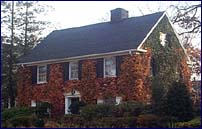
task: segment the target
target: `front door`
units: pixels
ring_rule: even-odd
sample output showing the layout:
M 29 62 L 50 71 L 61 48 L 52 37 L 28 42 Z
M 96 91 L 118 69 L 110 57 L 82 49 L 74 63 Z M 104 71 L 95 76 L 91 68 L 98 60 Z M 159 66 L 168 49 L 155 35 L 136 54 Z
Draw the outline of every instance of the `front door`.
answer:
M 80 100 L 79 97 L 66 96 L 65 99 L 65 114 L 71 114 L 70 109 L 69 110 L 70 105 L 79 101 Z
M 79 102 L 79 97 L 72 97 L 71 99 L 70 97 L 71 103 L 72 104 L 73 104 L 77 102 Z

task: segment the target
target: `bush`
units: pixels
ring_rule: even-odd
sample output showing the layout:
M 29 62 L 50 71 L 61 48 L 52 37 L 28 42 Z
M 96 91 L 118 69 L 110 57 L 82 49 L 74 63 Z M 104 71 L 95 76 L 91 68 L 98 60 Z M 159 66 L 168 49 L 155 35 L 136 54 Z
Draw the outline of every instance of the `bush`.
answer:
M 172 86 L 170 88 L 167 94 L 167 100 L 166 104 L 167 108 L 167 114 L 178 118 L 181 121 L 186 121 L 191 119 L 193 115 L 193 111 L 192 102 L 190 95 L 185 84 L 180 82 L 174 82 Z
M 35 112 L 38 118 L 39 117 L 40 118 L 49 117 L 50 114 L 51 113 L 46 110 L 53 108 L 52 107 L 52 105 L 50 103 L 46 102 L 40 102 L 39 105 L 37 105 L 36 109 L 35 107 Z
M 111 105 L 103 104 L 100 104 L 96 105 L 88 105 L 81 108 L 81 116 L 89 120 L 91 120 L 93 118 L 98 118 L 110 116 L 112 113 L 113 107 L 115 106 Z
M 193 110 L 193 115 L 196 116 L 200 116 L 201 114 L 201 105 L 194 105 Z
M 79 102 L 72 103 L 69 108 L 71 113 L 74 114 L 79 114 L 80 112 L 80 108 L 86 105 L 85 104 L 85 103 L 81 101 L 77 101 Z
M 96 125 L 99 125 L 99 127 L 112 127 L 121 128 L 136 127 L 136 118 L 134 117 L 104 117 L 102 118 L 96 122 Z
M 114 116 L 115 117 L 128 117 L 137 116 L 143 112 L 145 108 L 145 107 L 142 103 L 136 102 L 124 102 L 124 103 L 117 105 L 100 104 L 96 105 L 88 105 L 82 108 L 81 109 L 81 116 L 83 116 L 85 118 L 91 120 L 89 119 L 95 118 L 108 117 L 106 116 L 110 117 Z
M 16 108 L 6 109 L 2 112 L 2 121 L 5 121 L 10 119 L 14 117 L 24 116 L 28 116 L 32 114 L 33 111 L 29 108 L 25 107 L 19 107 L 21 108 L 18 107 L 14 107 Z
M 35 121 L 36 117 L 32 115 L 30 116 L 16 116 L 12 118 L 9 120 L 13 127 L 18 127 L 22 126 L 25 127 L 29 127 L 33 125 L 33 121 Z
M 74 114 L 72 115 L 65 115 L 65 116 L 62 121 L 63 125 L 63 127 L 74 128 L 80 127 L 80 128 L 84 127 L 91 128 L 91 127 L 98 128 L 103 127 L 101 128 L 112 127 L 130 127 L 136 127 L 136 118 L 134 117 L 107 117 L 95 118 L 91 120 L 88 120 L 83 117 L 79 115 L 74 115 Z
M 41 119 L 37 119 L 34 123 L 34 126 L 37 127 L 44 127 L 45 124 L 43 119 L 39 118 Z
M 28 121 L 32 118 L 29 117 L 31 116 L 33 112 L 30 108 L 24 107 L 14 107 L 16 108 L 7 109 L 3 110 L 2 115 L 2 127 L 7 127 L 20 126 L 18 125 L 23 126 L 27 125 L 31 122 Z M 14 121 L 21 121 L 25 122 L 21 124 L 20 122 L 18 123 Z M 22 121 L 25 119 L 26 119 L 26 121 Z M 25 125 L 22 125 L 23 124 Z
M 144 115 L 139 115 L 137 119 L 137 127 L 150 128 L 159 127 L 163 127 L 164 125 L 162 122 L 161 124 L 160 117 L 152 114 L 146 114 Z
M 118 117 L 129 116 L 127 117 L 132 116 L 137 116 L 143 112 L 145 108 L 145 107 L 142 103 L 133 101 L 131 102 L 123 102 L 123 103 L 118 105 L 113 109 L 114 113 L 114 116 Z
M 199 117 L 197 117 L 187 122 L 180 122 L 176 123 L 176 127 L 183 128 L 188 128 L 199 127 L 197 128 L 201 127 L 201 118 Z
M 62 126 L 67 127 L 84 127 L 84 126 L 87 122 L 84 118 L 79 115 L 75 114 L 67 114 L 69 115 L 65 115 L 62 119 L 62 123 L 65 124 Z

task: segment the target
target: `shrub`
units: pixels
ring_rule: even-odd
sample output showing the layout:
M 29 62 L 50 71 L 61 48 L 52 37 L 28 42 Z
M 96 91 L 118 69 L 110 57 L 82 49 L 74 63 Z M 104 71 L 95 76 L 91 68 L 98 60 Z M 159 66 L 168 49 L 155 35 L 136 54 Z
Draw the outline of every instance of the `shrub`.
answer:
M 43 119 L 40 118 L 38 119 L 34 122 L 34 126 L 37 127 L 44 127 L 45 124 Z
M 145 128 L 143 127 L 150 128 L 159 127 L 163 127 L 163 125 L 160 121 L 160 117 L 152 114 L 147 114 L 143 115 L 139 115 L 137 119 L 137 127 L 142 127 Z
M 81 108 L 81 116 L 89 120 L 91 120 L 93 118 L 98 118 L 110 116 L 112 114 L 112 110 L 114 106 L 112 105 L 103 104 L 100 104 L 96 105 L 88 105 Z
M 180 121 L 184 121 L 189 120 L 192 118 L 193 114 L 192 101 L 189 93 L 185 84 L 180 82 L 174 82 L 172 86 L 170 88 L 167 94 L 167 103 L 166 101 L 167 109 L 167 114 L 178 118 Z
M 112 127 L 121 128 L 132 127 L 136 127 L 136 118 L 134 117 L 105 117 L 101 118 L 101 119 L 97 121 L 97 125 L 99 125 L 99 127 Z
M 199 127 L 197 128 L 201 127 L 201 118 L 199 117 L 197 117 L 187 122 L 180 122 L 176 123 L 176 127 L 183 128 L 188 128 Z
M 196 116 L 200 116 L 201 112 L 201 105 L 194 105 L 193 110 L 193 115 Z
M 39 105 L 37 105 L 36 109 L 35 107 L 35 112 L 37 116 L 37 117 L 42 118 L 47 117 L 51 114 L 48 114 L 51 112 L 47 112 L 49 111 L 47 110 L 52 108 L 52 105 L 50 103 L 46 102 L 40 102 Z
M 14 117 L 24 116 L 28 116 L 32 114 L 32 110 L 30 108 L 24 107 L 19 107 L 21 108 L 18 107 L 14 107 L 16 108 L 6 109 L 2 112 L 2 121 L 5 121 L 10 119 Z
M 131 102 L 124 102 L 121 104 L 116 106 L 114 110 L 113 108 L 114 114 L 114 116 L 118 117 L 129 116 L 137 116 L 143 112 L 145 107 L 142 103 L 133 101 Z
M 87 122 L 84 118 L 77 114 L 67 114 L 69 115 L 65 115 L 62 119 L 62 123 L 65 124 L 62 126 L 67 127 L 84 127 L 84 126 Z
M 74 114 L 79 114 L 80 112 L 80 108 L 86 105 L 85 104 L 85 103 L 81 101 L 77 101 L 79 102 L 72 103 L 69 108 L 71 113 Z
M 35 121 L 36 117 L 33 115 L 29 116 L 16 116 L 10 119 L 9 122 L 11 123 L 13 127 L 20 127 L 21 126 L 25 127 L 29 127 L 33 125 L 33 121 Z

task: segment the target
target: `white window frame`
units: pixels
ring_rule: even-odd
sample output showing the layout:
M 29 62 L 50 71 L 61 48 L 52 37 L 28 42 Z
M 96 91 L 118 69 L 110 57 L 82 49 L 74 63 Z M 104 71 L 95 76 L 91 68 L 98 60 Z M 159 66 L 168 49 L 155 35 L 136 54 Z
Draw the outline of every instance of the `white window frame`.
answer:
M 114 57 L 105 57 L 104 60 L 103 64 L 104 63 L 103 65 L 104 67 L 103 71 L 104 69 L 103 73 L 104 71 L 104 78 L 109 77 L 116 77 L 116 71 L 117 73 L 116 68 L 116 58 Z M 108 58 L 114 58 L 115 62 L 115 75 L 105 75 L 105 68 L 106 70 L 105 65 L 106 59 L 110 59 Z
M 37 84 L 47 83 L 47 65 L 38 65 L 37 68 Z M 46 79 L 43 81 L 39 81 L 39 67 L 43 67 L 41 66 L 45 66 L 46 70 Z
M 165 46 L 167 42 L 166 37 L 167 39 L 167 33 L 160 32 L 160 38 L 159 36 L 160 42 L 160 44 L 163 46 Z
M 35 100 L 31 100 L 31 107 L 36 107 L 36 101 Z
M 122 101 L 122 97 L 118 96 L 116 96 L 116 105 L 119 105 Z
M 69 80 L 78 80 L 78 77 L 77 78 L 73 78 L 71 77 L 71 72 L 72 70 L 71 70 L 71 67 L 73 63 L 77 63 L 78 66 L 78 72 L 79 72 L 79 64 L 78 64 L 78 61 L 72 61 L 72 62 L 69 62 Z M 80 74 L 78 73 L 78 74 Z M 78 76 L 80 76 L 78 75 Z
M 104 102 L 104 100 L 103 99 L 99 99 L 98 97 L 97 102 L 97 104 L 103 104 Z

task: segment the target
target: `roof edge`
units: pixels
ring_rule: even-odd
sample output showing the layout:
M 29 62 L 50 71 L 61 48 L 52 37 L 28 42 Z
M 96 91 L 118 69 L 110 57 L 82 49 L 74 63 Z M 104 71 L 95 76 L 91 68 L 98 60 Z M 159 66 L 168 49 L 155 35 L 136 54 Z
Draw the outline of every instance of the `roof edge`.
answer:
M 137 49 L 141 49 L 142 45 L 143 45 L 150 35 L 160 22 L 166 14 L 165 10 L 164 13 L 162 15 L 151 29 L 149 32 L 150 33 L 147 33 L 146 37 L 145 37 L 137 48 Z
M 36 61 L 23 63 L 19 63 L 16 65 L 28 65 L 30 66 L 38 64 L 45 64 L 60 63 L 74 60 L 89 59 L 102 58 L 100 57 L 115 55 L 122 55 L 131 54 L 131 52 L 147 52 L 147 50 L 141 49 L 127 49 L 129 50 L 117 51 L 105 53 L 93 54 L 78 56 L 66 58 L 56 59 L 45 60 L 41 61 Z

